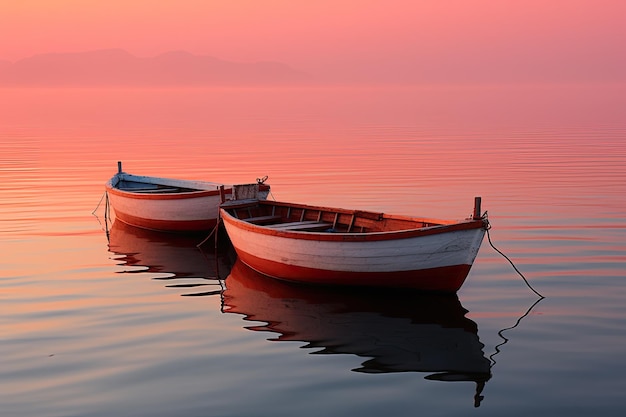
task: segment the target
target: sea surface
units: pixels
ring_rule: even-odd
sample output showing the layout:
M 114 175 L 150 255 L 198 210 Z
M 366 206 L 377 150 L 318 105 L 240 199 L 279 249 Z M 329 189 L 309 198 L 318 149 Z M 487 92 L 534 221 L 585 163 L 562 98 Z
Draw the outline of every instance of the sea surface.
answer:
M 0 89 L 0 413 L 3 417 L 216 416 L 509 416 L 622 416 L 626 414 L 626 85 L 508 85 L 450 86 L 442 85 L 211 89 Z M 318 288 L 285 284 L 254 273 L 237 261 L 229 247 L 197 244 L 206 237 L 165 235 L 132 229 L 106 216 L 104 184 L 116 171 L 118 160 L 129 173 L 235 183 L 248 182 L 267 175 L 274 199 L 438 218 L 464 218 L 472 213 L 474 196 L 481 196 L 492 226 L 465 284 L 455 296 L 426 295 L 400 291 Z

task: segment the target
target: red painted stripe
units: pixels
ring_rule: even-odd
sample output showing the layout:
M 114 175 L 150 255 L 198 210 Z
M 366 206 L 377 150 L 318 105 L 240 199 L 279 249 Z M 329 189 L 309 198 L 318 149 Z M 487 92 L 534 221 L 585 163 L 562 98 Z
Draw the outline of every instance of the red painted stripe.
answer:
M 108 184 L 106 186 L 107 191 L 112 194 L 127 198 L 151 200 L 165 200 L 190 199 L 211 196 L 217 196 L 221 194 L 219 190 L 209 190 L 174 193 L 152 193 L 148 194 L 140 193 L 134 193 L 131 191 L 123 191 Z M 270 191 L 270 186 L 266 185 L 259 185 L 259 191 Z M 232 195 L 232 189 L 227 187 L 224 191 L 224 195 Z
M 198 232 L 209 231 L 213 229 L 217 223 L 217 219 L 192 220 L 186 221 L 179 221 L 161 220 L 149 219 L 133 216 L 125 213 L 121 213 L 116 211 L 115 215 L 117 219 L 129 225 L 146 229 L 161 231 L 182 232 Z
M 460 265 L 409 271 L 369 272 L 356 272 L 336 271 L 302 267 L 284 264 L 260 258 L 237 249 L 240 260 L 250 267 L 266 275 L 283 280 L 312 284 L 366 286 L 397 288 L 410 288 L 424 291 L 443 292 L 453 293 L 458 291 L 464 282 L 472 265 Z
M 107 189 L 111 194 L 126 198 L 141 200 L 166 200 L 189 199 L 211 196 L 215 196 L 219 195 L 219 190 L 196 191 L 180 193 L 164 193 L 160 194 L 156 193 L 149 194 L 135 193 L 128 191 L 123 191 L 113 187 L 107 187 Z
M 427 228 L 419 228 L 407 230 L 393 231 L 374 233 L 355 233 L 351 234 L 341 233 L 317 233 L 313 232 L 285 231 L 265 227 L 253 224 L 237 219 L 232 216 L 225 210 L 221 208 L 222 218 L 236 228 L 259 234 L 278 236 L 292 239 L 305 240 L 353 242 L 364 241 L 377 241 L 403 239 L 433 235 L 458 231 L 478 229 L 485 227 L 485 222 L 481 219 L 465 221 L 458 223 Z

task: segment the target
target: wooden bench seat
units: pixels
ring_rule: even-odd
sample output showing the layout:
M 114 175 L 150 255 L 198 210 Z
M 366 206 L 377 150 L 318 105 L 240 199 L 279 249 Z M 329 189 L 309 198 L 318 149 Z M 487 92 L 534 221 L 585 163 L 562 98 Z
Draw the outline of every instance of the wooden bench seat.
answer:
M 241 220 L 254 224 L 265 224 L 275 222 L 281 220 L 281 216 L 275 215 L 269 215 L 267 216 L 263 216 L 253 217 L 241 219 Z
M 327 229 L 332 228 L 332 224 L 323 222 L 313 221 L 302 221 L 298 222 L 292 222 L 276 224 L 267 225 L 266 227 L 278 230 L 290 230 L 313 231 L 318 231 Z
M 228 200 L 222 203 L 220 207 L 221 207 L 228 210 L 231 209 L 237 209 L 242 208 L 253 207 L 257 205 L 259 200 L 255 199 L 243 199 L 241 200 Z

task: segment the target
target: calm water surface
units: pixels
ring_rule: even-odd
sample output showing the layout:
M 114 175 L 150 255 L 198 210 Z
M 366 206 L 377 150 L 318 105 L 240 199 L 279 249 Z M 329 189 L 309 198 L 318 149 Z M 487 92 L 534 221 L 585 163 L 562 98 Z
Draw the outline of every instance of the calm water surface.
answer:
M 626 359 L 626 86 L 550 86 L 167 90 L 4 89 L 0 101 L 0 406 L 3 416 L 233 416 L 526 415 L 621 416 L 625 414 Z M 464 287 L 456 296 L 444 297 L 392 291 L 346 291 L 292 286 L 259 276 L 236 261 L 231 250 L 195 247 L 205 236 L 164 236 L 104 222 L 104 182 L 115 172 L 118 159 L 131 173 L 228 182 L 248 182 L 267 174 L 276 199 L 435 217 L 463 218 L 472 213 L 473 197 L 481 195 L 492 224 L 491 239 L 545 298 L 539 301 L 506 259 L 485 241 Z

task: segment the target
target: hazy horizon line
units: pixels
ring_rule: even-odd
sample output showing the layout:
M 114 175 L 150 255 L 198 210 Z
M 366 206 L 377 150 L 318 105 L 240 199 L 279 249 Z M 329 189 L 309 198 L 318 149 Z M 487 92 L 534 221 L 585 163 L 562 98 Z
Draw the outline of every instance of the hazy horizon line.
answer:
M 139 56 L 123 48 L 101 48 L 70 52 L 65 51 L 38 53 L 13 61 L 0 58 L 0 87 L 97 87 L 101 86 L 142 87 L 253 86 L 276 85 L 396 85 L 467 86 L 480 85 L 484 86 L 525 85 L 531 86 L 548 85 L 620 85 L 626 83 L 626 78 L 606 78 L 566 77 L 559 79 L 548 77 L 521 77 L 503 72 L 486 73 L 481 76 L 471 76 L 452 74 L 447 77 L 438 77 L 426 72 L 414 74 L 414 78 L 398 77 L 369 77 L 357 74 L 314 74 L 280 61 L 272 60 L 238 61 L 227 60 L 206 54 L 198 54 L 182 49 L 170 50 L 148 56 Z
M 102 84 L 137 85 L 234 84 L 287 84 L 311 81 L 312 77 L 307 73 L 282 62 L 268 60 L 249 62 L 228 61 L 209 55 L 201 55 L 182 50 L 167 51 L 148 57 L 140 57 L 122 48 L 92 49 L 80 52 L 51 52 L 36 54 L 16 61 L 0 60 L 0 85 L 83 85 Z

